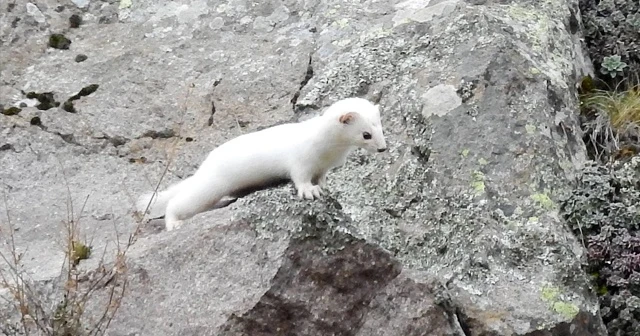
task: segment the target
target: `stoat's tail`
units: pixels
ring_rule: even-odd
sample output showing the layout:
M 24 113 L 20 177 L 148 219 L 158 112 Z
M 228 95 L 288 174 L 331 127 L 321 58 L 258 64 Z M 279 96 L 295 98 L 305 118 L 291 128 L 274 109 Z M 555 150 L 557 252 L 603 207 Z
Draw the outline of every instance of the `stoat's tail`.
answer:
M 189 178 L 172 185 L 164 191 L 160 191 L 156 193 L 152 192 L 144 194 L 137 199 L 136 210 L 143 214 L 148 205 L 149 207 L 148 211 L 149 217 L 147 218 L 158 218 L 164 216 L 166 207 L 170 199 L 183 189 L 190 179 Z

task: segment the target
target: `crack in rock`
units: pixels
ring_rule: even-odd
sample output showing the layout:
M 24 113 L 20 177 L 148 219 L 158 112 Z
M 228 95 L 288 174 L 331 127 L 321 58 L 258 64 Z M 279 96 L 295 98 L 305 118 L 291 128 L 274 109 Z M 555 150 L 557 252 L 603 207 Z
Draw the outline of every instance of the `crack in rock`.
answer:
M 97 84 L 92 84 L 82 88 L 78 93 L 72 96 L 64 103 L 62 108 L 67 112 L 72 113 L 76 113 L 77 111 L 74 106 L 73 103 L 74 100 L 78 100 L 82 97 L 90 95 L 96 91 L 99 87 L 99 85 Z
M 451 317 L 452 317 L 452 327 L 456 327 L 455 328 L 453 328 L 458 330 L 460 334 L 460 336 L 470 336 L 472 335 L 471 330 L 469 326 L 466 322 L 464 314 L 463 314 L 459 308 L 455 308 L 453 313 Z
M 168 139 L 176 136 L 174 130 L 167 128 L 166 129 L 159 131 L 154 130 L 150 130 L 145 132 L 140 136 L 136 139 L 140 139 L 145 137 L 149 137 L 153 139 Z
M 92 84 L 82 88 L 79 92 L 68 99 L 70 101 L 77 100 L 84 96 L 87 96 L 93 93 L 99 88 L 99 84 Z
M 30 121 L 30 125 L 38 127 L 45 132 L 55 135 L 59 137 L 64 141 L 67 143 L 82 147 L 84 148 L 85 147 L 76 140 L 75 139 L 73 134 L 63 134 L 59 132 L 55 131 L 50 131 L 42 122 L 40 118 L 36 116 L 31 119 Z
M 125 137 L 119 136 L 110 136 L 106 134 L 101 135 L 103 136 L 98 137 L 94 137 L 94 139 L 105 140 L 106 140 L 116 148 L 122 146 L 126 144 L 131 140 Z
M 87 149 L 87 147 L 76 140 L 73 133 L 66 134 L 56 131 L 52 131 L 46 126 L 42 122 L 41 118 L 37 116 L 30 119 L 30 125 L 35 126 L 39 128 L 43 131 L 50 134 L 55 135 L 61 138 L 64 142 Z
M 217 79 L 213 84 L 213 86 L 211 96 L 211 112 L 207 122 L 208 127 L 213 125 L 213 119 L 214 115 L 216 112 L 216 108 L 215 104 L 214 99 L 215 88 L 221 83 L 222 79 Z
M 297 101 L 303 89 L 311 79 L 312 78 L 314 74 L 313 65 L 312 66 L 313 59 L 312 55 L 309 55 L 309 59 L 307 67 L 304 78 L 303 79 L 300 84 L 299 88 L 294 94 L 294 95 L 291 100 L 292 106 L 294 112 L 298 112 L 301 110 L 302 106 L 297 106 Z
M 208 127 L 213 125 L 213 119 L 214 115 L 216 112 L 215 102 L 212 99 L 211 104 L 211 112 L 207 122 Z
M 0 151 L 14 150 L 15 152 L 15 149 L 13 145 L 8 143 L 6 143 L 0 146 Z

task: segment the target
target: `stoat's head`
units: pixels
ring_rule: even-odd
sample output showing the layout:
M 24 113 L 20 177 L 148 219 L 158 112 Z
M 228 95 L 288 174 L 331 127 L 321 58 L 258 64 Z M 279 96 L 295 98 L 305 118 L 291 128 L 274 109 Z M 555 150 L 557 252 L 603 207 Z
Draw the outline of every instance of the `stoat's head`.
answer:
M 381 123 L 379 105 L 375 105 L 366 99 L 358 98 L 346 98 L 331 105 L 324 114 L 324 116 L 331 118 L 338 122 L 341 128 L 343 140 L 354 146 L 366 149 L 371 152 L 384 152 L 387 148 L 387 146 Z

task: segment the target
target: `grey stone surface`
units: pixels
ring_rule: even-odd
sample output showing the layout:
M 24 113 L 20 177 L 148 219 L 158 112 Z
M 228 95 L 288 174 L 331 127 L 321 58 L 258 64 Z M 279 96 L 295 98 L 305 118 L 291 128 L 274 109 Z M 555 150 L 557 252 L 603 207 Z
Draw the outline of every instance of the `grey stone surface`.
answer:
M 87 7 L 87 6 L 90 2 L 90 0 L 71 0 L 77 7 L 82 8 Z
M 380 102 L 390 151 L 374 156 L 359 151 L 328 177 L 328 198 L 317 202 L 298 201 L 291 185 L 252 194 L 226 208 L 199 215 L 178 231 L 168 233 L 149 223 L 129 254 L 131 285 L 109 335 L 604 335 L 597 302 L 579 265 L 583 249 L 560 220 L 554 200 L 569 184 L 584 159 L 584 148 L 574 114 L 576 107 L 575 78 L 585 71 L 582 50 L 567 27 L 575 1 L 536 2 L 524 1 L 275 1 L 133 0 L 128 8 L 117 1 L 91 1 L 82 10 L 69 1 L 31 1 L 47 19 L 43 23 L 31 16 L 25 0 L 0 10 L 0 103 L 5 107 L 20 105 L 28 92 L 51 92 L 61 106 L 42 111 L 30 102 L 15 116 L 0 115 L 0 185 L 6 198 L 0 209 L 10 215 L 18 245 L 25 250 L 25 267 L 37 281 L 54 278 L 63 257 L 59 246 L 60 222 L 67 218 L 69 193 L 82 228 L 96 249 L 112 252 L 116 235 L 123 239 L 136 225 L 131 213 L 134 197 L 153 188 L 169 161 L 171 165 L 162 187 L 191 173 L 213 147 L 237 135 L 281 122 L 306 118 L 336 100 L 348 96 L 363 96 Z M 74 101 L 75 113 L 64 112 L 62 103 L 91 84 L 99 84 L 97 91 Z M 47 48 L 48 36 L 60 32 L 72 41 L 69 50 Z M 68 16 L 80 13 L 84 24 L 69 30 Z M 427 93 L 449 87 L 441 100 Z M 89 56 L 83 63 L 73 61 L 78 53 Z M 93 258 L 80 263 L 90 269 L 97 261 Z M 447 111 L 430 112 L 443 104 Z
M 26 4 L 27 12 L 28 14 L 33 17 L 34 20 L 39 23 L 43 23 L 47 20 L 46 19 L 40 10 L 39 10 L 37 6 L 32 3 L 28 3 Z

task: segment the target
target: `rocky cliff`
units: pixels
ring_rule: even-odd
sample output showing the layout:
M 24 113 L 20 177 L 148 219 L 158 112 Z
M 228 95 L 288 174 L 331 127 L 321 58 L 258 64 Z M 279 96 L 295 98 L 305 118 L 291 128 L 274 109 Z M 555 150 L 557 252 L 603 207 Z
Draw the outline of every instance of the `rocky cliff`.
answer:
M 359 151 L 328 177 L 328 197 L 314 202 L 297 200 L 292 185 L 258 191 L 226 207 L 197 216 L 177 231 L 167 232 L 156 222 L 147 223 L 128 255 L 129 287 L 108 335 L 605 335 L 596 298 L 580 265 L 584 248 L 559 216 L 557 202 L 584 163 L 585 151 L 577 121 L 576 78 L 590 70 L 580 44 L 581 25 L 576 1 L 414 0 L 321 1 L 89 0 L 8 1 L 0 5 L 0 102 L 4 112 L 0 116 L 0 185 L 7 199 L 0 207 L 10 216 L 17 245 L 24 250 L 24 266 L 35 281 L 47 282 L 59 275 L 64 256 L 59 246 L 60 222 L 67 219 L 70 202 L 94 251 L 113 251 L 116 237 L 124 238 L 137 225 L 132 213 L 135 196 L 153 189 L 169 163 L 162 187 L 191 174 L 212 148 L 235 136 L 275 124 L 307 118 L 340 98 L 359 95 L 380 103 L 389 150 L 376 156 Z M 80 262 L 89 269 L 98 256 Z

